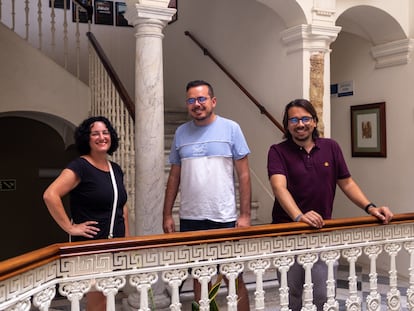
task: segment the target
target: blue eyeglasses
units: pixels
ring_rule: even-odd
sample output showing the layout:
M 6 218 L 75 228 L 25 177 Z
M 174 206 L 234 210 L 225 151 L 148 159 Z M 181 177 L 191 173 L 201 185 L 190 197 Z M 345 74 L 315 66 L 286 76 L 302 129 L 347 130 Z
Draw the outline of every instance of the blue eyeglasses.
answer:
M 313 118 L 308 116 L 305 116 L 301 118 L 293 117 L 288 119 L 288 120 L 291 124 L 295 125 L 299 123 L 299 121 L 302 121 L 303 124 L 309 124 Z
M 186 99 L 186 103 L 190 105 L 195 104 L 196 100 L 197 101 L 201 104 L 203 104 L 207 101 L 208 97 L 201 96 L 194 98 L 190 98 Z

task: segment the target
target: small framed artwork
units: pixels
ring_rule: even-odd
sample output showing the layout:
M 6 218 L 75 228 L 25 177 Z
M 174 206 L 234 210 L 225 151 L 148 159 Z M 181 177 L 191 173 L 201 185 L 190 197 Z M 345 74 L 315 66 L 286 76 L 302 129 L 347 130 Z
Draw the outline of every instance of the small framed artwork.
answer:
M 385 106 L 385 102 L 352 106 L 351 107 L 351 133 L 352 155 L 354 157 L 387 157 L 386 138 L 386 125 Z
M 64 9 L 65 7 L 65 1 L 66 1 L 66 9 L 70 9 L 71 0 L 53 0 L 49 0 L 49 7 L 52 7 L 52 1 L 53 3 L 53 7 L 55 8 Z
M 87 10 L 82 7 L 81 6 L 74 3 L 73 2 L 72 13 L 72 20 L 75 24 L 78 18 L 79 19 L 79 23 L 88 23 L 88 14 Z M 88 5 L 88 0 L 80 0 L 83 4 Z
M 126 3 L 122 2 L 115 2 L 115 22 L 116 26 L 126 26 L 133 27 L 133 26 L 128 24 L 128 20 L 124 17 L 124 15 L 126 11 Z
M 178 0 L 170 0 L 168 7 L 171 8 L 175 8 L 177 11 L 172 18 L 172 20 L 168 23 L 170 24 L 176 21 L 178 17 L 178 11 L 177 4 Z
M 110 25 L 114 25 L 114 19 L 113 2 L 108 0 L 95 0 L 94 2 L 95 24 Z

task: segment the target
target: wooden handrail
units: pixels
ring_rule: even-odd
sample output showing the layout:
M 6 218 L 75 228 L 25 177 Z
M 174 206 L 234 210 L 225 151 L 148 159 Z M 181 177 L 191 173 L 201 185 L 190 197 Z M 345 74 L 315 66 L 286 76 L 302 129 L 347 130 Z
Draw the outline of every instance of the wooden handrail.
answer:
M 96 52 L 102 63 L 112 82 L 114 86 L 118 92 L 120 97 L 125 105 L 128 112 L 134 122 L 135 120 L 135 106 L 133 101 L 130 97 L 116 72 L 112 66 L 108 58 L 100 45 L 93 34 L 93 33 L 87 31 L 87 36 L 91 44 Z
M 149 235 L 136 237 L 120 238 L 80 242 L 64 243 L 55 244 L 0 262 L 0 281 L 9 278 L 57 259 L 66 257 L 70 257 L 80 255 L 148 249 L 185 245 L 205 244 L 256 238 L 285 236 L 290 235 L 307 234 L 317 232 L 328 232 L 343 229 L 350 229 L 366 227 L 382 226 L 374 216 L 364 216 L 361 217 L 326 220 L 323 228 L 319 229 L 315 229 L 304 223 L 299 222 L 295 223 L 275 224 L 261 225 L 244 228 L 221 229 L 189 232 L 181 232 L 166 234 Z M 395 214 L 391 223 L 393 225 L 414 222 L 414 213 Z
M 231 79 L 248 98 L 257 106 L 260 111 L 260 113 L 265 115 L 282 133 L 285 133 L 284 127 L 266 110 L 266 108 L 257 101 L 241 84 L 214 56 L 188 31 L 184 31 L 185 35 L 189 36 L 202 50 L 204 54 L 212 59 L 215 64 Z

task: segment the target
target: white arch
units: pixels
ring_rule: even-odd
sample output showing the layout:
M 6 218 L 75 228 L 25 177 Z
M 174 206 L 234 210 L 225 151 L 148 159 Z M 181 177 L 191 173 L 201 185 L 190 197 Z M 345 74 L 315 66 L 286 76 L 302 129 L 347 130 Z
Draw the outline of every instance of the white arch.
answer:
M 336 24 L 342 27 L 342 31 L 351 33 L 361 37 L 369 41 L 374 45 L 378 45 L 405 39 L 408 39 L 408 29 L 404 27 L 400 20 L 383 9 L 378 7 L 365 5 L 356 5 L 341 11 L 337 16 Z
M 77 125 L 74 124 L 55 115 L 40 112 L 32 111 L 10 111 L 8 112 L 0 113 L 0 119 L 3 117 L 20 117 L 35 120 L 44 123 L 52 128 L 61 136 L 63 141 L 66 148 L 73 144 L 74 144 L 74 140 L 73 135 L 75 129 Z

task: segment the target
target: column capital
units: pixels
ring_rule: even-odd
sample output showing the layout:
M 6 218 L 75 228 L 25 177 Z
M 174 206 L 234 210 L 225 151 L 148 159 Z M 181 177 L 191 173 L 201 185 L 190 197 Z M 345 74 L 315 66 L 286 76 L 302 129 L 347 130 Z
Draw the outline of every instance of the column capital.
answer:
M 166 23 L 172 20 L 172 18 L 176 12 L 176 9 L 172 8 L 168 8 L 169 0 L 128 0 L 127 3 L 127 8 L 125 16 L 129 23 L 135 26 L 139 23 L 144 19 L 151 20 L 158 20 L 162 22 Z
M 292 27 L 281 32 L 282 41 L 288 48 L 288 54 L 300 51 L 306 50 L 311 52 L 330 52 L 330 45 L 336 38 L 342 27 L 334 26 L 327 26 L 314 24 L 306 25 L 301 25 Z

